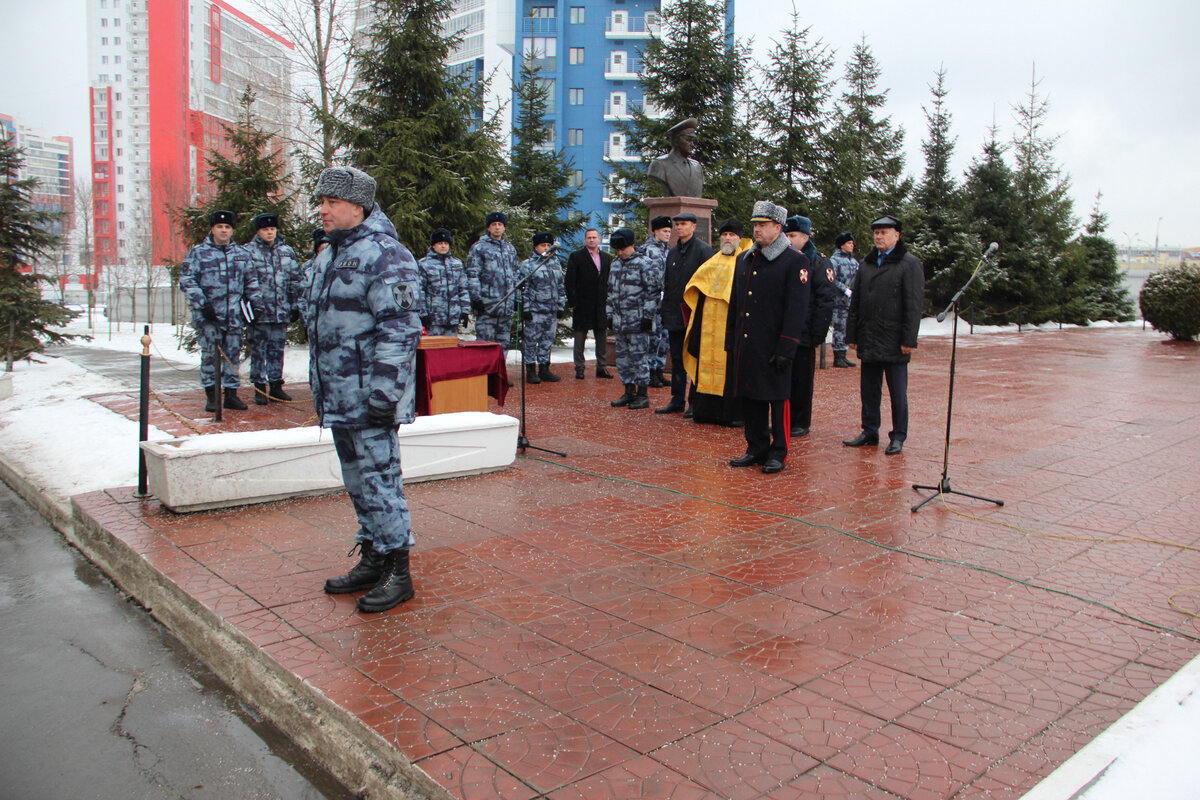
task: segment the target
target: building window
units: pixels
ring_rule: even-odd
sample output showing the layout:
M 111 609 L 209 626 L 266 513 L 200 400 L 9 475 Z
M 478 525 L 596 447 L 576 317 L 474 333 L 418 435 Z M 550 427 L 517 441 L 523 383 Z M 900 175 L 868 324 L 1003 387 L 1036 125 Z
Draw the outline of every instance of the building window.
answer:
M 523 53 L 526 58 L 541 59 L 555 58 L 557 51 L 557 39 L 552 37 L 531 37 L 524 39 Z
M 585 22 L 585 7 L 571 7 L 569 20 L 571 24 L 581 24 Z
M 581 88 L 571 88 L 569 91 L 568 101 L 569 105 L 583 105 L 583 94 L 584 90 Z
M 108 19 L 106 18 L 101 18 L 100 23 L 102 28 L 103 27 L 104 28 L 108 27 Z
M 583 146 L 583 129 L 568 129 L 568 146 Z
M 121 43 L 121 37 L 114 37 L 113 41 L 114 45 L 120 45 Z M 133 44 L 135 45 L 138 43 L 134 39 Z
M 574 65 L 580 65 L 584 63 L 584 48 L 580 47 L 572 47 L 569 51 L 569 64 Z
M 114 55 L 114 64 L 120 64 L 121 62 L 121 56 L 119 55 Z
M 583 170 L 579 169 L 571 171 L 571 186 L 583 186 Z
M 107 46 L 108 44 L 108 37 L 101 37 L 101 45 L 103 46 Z
M 556 8 L 553 6 L 533 6 L 531 10 L 530 16 L 534 18 L 554 18 L 556 15 Z
M 101 64 L 106 66 L 109 62 L 109 57 L 106 55 L 102 55 L 101 58 Z

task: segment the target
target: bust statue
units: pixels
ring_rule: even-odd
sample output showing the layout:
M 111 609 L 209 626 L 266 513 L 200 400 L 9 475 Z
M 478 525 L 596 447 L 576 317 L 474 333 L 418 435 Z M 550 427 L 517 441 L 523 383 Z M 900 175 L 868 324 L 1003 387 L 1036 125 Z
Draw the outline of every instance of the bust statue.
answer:
M 670 153 L 651 162 L 648 171 L 648 176 L 663 185 L 667 196 L 703 197 L 704 171 L 701 164 L 690 157 L 694 149 L 695 133 L 698 127 L 698 121 L 694 118 L 689 118 L 672 127 L 668 132 L 672 146 Z

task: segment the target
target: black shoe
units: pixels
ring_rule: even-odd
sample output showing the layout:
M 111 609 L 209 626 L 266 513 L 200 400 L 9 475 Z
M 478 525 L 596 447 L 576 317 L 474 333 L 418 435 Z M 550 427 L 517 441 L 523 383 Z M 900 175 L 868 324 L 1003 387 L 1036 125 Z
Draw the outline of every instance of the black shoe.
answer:
M 647 386 L 638 386 L 635 396 L 632 401 L 628 404 L 628 408 L 632 410 L 649 408 L 650 403 L 647 394 Z
M 784 463 L 777 459 L 771 458 L 763 462 L 761 470 L 764 474 L 772 474 L 780 472 L 784 469 Z
M 411 598 L 415 595 L 409 565 L 409 550 L 402 549 L 390 552 L 383 556 L 384 560 L 383 573 L 378 583 L 365 595 L 358 600 L 357 607 L 360 612 L 370 613 L 386 611 Z
M 531 384 L 540 384 L 542 381 L 538 374 L 537 365 L 526 365 L 526 383 Z
M 797 438 L 806 436 L 810 433 L 810 429 L 807 427 L 795 427 L 790 430 L 790 437 Z
M 893 455 L 901 453 L 903 448 L 903 442 L 900 440 L 892 439 L 885 450 L 885 455 Z
M 694 410 L 692 406 L 688 406 L 683 414 L 683 419 L 693 419 L 694 415 Z
M 663 377 L 662 370 L 655 369 L 651 371 L 651 376 L 648 384 L 649 388 L 662 388 L 666 385 Z
M 269 384 L 269 400 L 288 402 L 292 400 L 292 397 L 283 391 L 282 386 L 284 381 L 271 381 Z
M 679 413 L 684 411 L 684 407 L 671 403 L 666 406 L 656 409 L 654 413 L 661 414 Z
M 624 395 L 609 404 L 613 407 L 621 407 L 629 405 L 633 400 L 636 394 L 636 386 L 633 384 L 626 384 Z
M 602 367 L 597 367 L 596 372 L 596 378 L 609 379 L 613 378 L 613 376 L 606 368 Z
M 562 379 L 550 371 L 550 364 L 542 364 L 539 368 L 538 375 L 541 380 L 545 382 L 558 382 Z
M 268 388 L 267 384 L 256 383 L 252 384 L 255 390 L 254 395 L 254 401 L 256 405 L 267 405 L 269 401 L 267 393 Z
M 843 441 L 844 446 L 852 447 L 871 446 L 875 446 L 879 444 L 878 436 L 869 434 L 864 431 L 853 439 Z
M 748 453 L 746 455 L 732 460 L 728 463 L 732 467 L 747 467 L 762 464 L 764 459 Z
M 224 388 L 224 400 L 223 404 L 224 408 L 234 410 L 247 410 L 246 404 L 239 399 L 237 395 L 237 390 L 233 388 Z
M 216 386 L 208 386 L 204 388 L 206 397 L 205 412 L 215 412 L 217 408 L 216 391 Z
M 324 592 L 334 594 L 349 593 L 371 589 L 382 579 L 386 556 L 375 551 L 371 543 L 358 541 L 347 555 L 353 555 L 357 548 L 360 554 L 360 561 L 347 574 L 328 579 L 324 585 Z
M 584 379 L 585 375 L 585 371 L 583 367 L 575 367 L 575 379 Z
M 840 368 L 848 368 L 856 366 L 855 362 L 851 362 L 846 358 L 845 351 L 836 351 L 833 366 Z

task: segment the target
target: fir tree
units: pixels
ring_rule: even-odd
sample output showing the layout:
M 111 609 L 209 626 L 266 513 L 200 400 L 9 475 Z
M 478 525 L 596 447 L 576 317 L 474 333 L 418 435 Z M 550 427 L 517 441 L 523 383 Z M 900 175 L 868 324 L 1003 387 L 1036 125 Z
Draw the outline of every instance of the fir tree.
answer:
M 541 71 L 534 58 L 526 58 L 523 63 L 519 81 L 514 90 L 517 104 L 517 114 L 508 180 L 507 205 L 520 215 L 530 232 L 550 231 L 557 239 L 578 230 L 580 221 L 567 218 L 567 214 L 578 200 L 579 188 L 570 188 L 573 164 L 566 161 L 562 152 L 554 150 L 553 134 L 546 124 L 546 115 L 551 92 L 541 77 Z M 520 236 L 522 242 L 530 237 Z
M 941 290 L 953 292 L 966 281 L 978 262 L 984 243 L 997 242 L 1001 245 L 993 266 L 972 288 L 971 314 L 963 314 L 978 324 L 998 324 L 1015 318 L 1022 299 L 1019 285 L 1012 283 L 1011 278 L 1015 275 L 1014 260 L 1019 258 L 1019 245 L 1026 237 L 1020 203 L 1013 181 L 1013 174 L 1005 159 L 1006 145 L 997 138 L 997 129 L 993 126 L 980 154 L 969 166 L 961 192 L 962 206 L 970 222 L 970 237 L 964 237 L 959 255 L 947 274 Z
M 454 251 L 464 256 L 473 236 L 462 234 L 481 231 L 486 214 L 497 205 L 496 178 L 504 169 L 495 116 L 484 118 L 482 83 L 471 83 L 467 75 L 452 75 L 446 65 L 447 56 L 460 38 L 443 36 L 443 24 L 454 8 L 451 0 L 377 0 L 373 24 L 354 52 L 359 86 L 352 97 L 340 135 L 353 153 L 352 163 L 372 175 L 378 183 L 376 201 L 396 227 L 400 240 L 411 248 L 425 244 L 432 229 L 443 226 L 455 232 Z
M 766 194 L 796 213 L 810 213 L 817 176 L 826 159 L 825 150 L 827 105 L 834 83 L 829 77 L 835 57 L 821 40 L 809 42 L 810 28 L 800 28 L 798 14 L 793 12 L 791 26 L 769 51 L 769 64 L 764 68 L 761 99 L 754 104 L 754 116 L 763 128 L 762 146 L 764 162 L 773 166 L 764 177 Z M 818 223 L 816 235 L 829 246 L 839 231 L 828 230 Z
M 54 256 L 61 243 L 60 237 L 49 232 L 49 226 L 58 220 L 60 214 L 36 210 L 31 196 L 38 183 L 35 178 L 18 179 L 23 162 L 22 151 L 14 147 L 6 135 L 0 135 L 0 342 L 6 371 L 11 371 L 15 361 L 31 358 L 33 354 L 43 352 L 46 345 L 64 342 L 79 336 L 56 330 L 76 315 L 59 305 L 42 299 L 39 284 L 51 281 L 47 276 L 34 271 L 39 261 Z
M 1079 276 L 1079 288 L 1069 295 L 1071 299 L 1064 309 L 1064 322 L 1083 324 L 1100 319 L 1124 321 L 1133 319 L 1133 303 L 1124 285 L 1115 243 L 1103 235 L 1108 226 L 1107 215 L 1101 211 L 1101 193 L 1098 192 L 1090 217 L 1083 234 L 1069 244 L 1065 260 L 1073 265 L 1072 273 Z
M 912 191 L 912 179 L 903 177 L 903 130 L 893 130 L 890 118 L 876 118 L 886 101 L 887 92 L 876 89 L 881 72 L 864 37 L 856 46 L 845 70 L 845 87 L 827 143 L 828 160 L 819 183 L 821 217 L 829 231 L 848 231 L 865 238 L 871 221 L 882 213 L 891 213 L 902 216 L 901 207 Z

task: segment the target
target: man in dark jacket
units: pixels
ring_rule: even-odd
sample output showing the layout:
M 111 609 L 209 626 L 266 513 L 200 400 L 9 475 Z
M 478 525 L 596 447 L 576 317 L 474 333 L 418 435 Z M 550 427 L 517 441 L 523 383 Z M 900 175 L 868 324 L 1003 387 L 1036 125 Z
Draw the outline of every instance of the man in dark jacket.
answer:
M 900 237 L 901 223 L 894 216 L 883 216 L 872 223 L 875 248 L 864 258 L 854 279 L 847 318 L 846 344 L 856 351 L 861 362 L 860 382 L 862 431 L 856 438 L 844 441 L 844 445 L 854 447 L 878 445 L 881 420 L 881 394 L 883 381 L 886 376 L 891 404 L 892 428 L 886 453 L 892 455 L 900 453 L 907 435 L 908 414 L 907 395 L 907 368 L 912 352 L 916 348 L 924 294 L 924 273 L 922 263 L 907 250 Z
M 810 238 L 812 229 L 811 220 L 803 216 L 792 216 L 785 222 L 784 231 L 792 246 L 800 252 L 804 260 L 804 267 L 808 272 L 808 283 L 811 293 L 808 324 L 803 332 L 792 371 L 793 383 L 789 413 L 790 421 L 790 436 L 794 438 L 808 435 L 811 424 L 816 363 L 816 351 L 823 343 L 827 335 L 834 308 L 834 272 L 829 260 L 819 253 Z
M 697 217 L 692 212 L 684 212 L 672 218 L 677 241 L 668 253 L 665 264 L 661 310 L 661 322 L 668 332 L 671 357 L 671 399 L 668 405 L 655 410 L 662 414 L 684 412 L 688 377 L 683 365 L 683 351 L 686 323 L 683 313 L 683 296 L 685 288 L 698 267 L 712 257 L 714 251 L 710 245 L 696 238 Z
M 600 378 L 612 378 L 606 368 L 607 346 L 607 324 L 605 310 L 611 260 L 611 255 L 599 249 L 600 235 L 598 229 L 590 228 L 585 231 L 585 247 L 570 253 L 564 278 L 567 303 L 573 310 L 572 326 L 574 334 L 573 359 L 576 379 L 584 378 L 584 347 L 589 329 L 593 332 L 596 351 L 596 376 Z
M 760 465 L 764 473 L 777 473 L 783 469 L 788 447 L 787 403 L 791 390 L 791 367 L 808 320 L 810 294 L 801 254 L 790 246 L 782 232 L 787 210 L 768 201 L 755 202 L 751 220 L 754 225 L 754 245 L 739 257 L 735 267 L 726 332 L 726 345 L 734 378 L 732 388 L 743 404 L 747 452 L 729 463 L 735 467 Z

